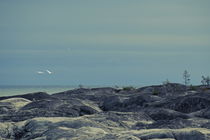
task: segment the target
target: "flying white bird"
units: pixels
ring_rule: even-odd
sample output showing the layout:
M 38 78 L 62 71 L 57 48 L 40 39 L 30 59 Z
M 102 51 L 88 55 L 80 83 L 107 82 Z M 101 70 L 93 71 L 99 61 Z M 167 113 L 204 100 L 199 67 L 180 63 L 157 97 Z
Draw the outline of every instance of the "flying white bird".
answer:
M 48 70 L 45 71 L 49 74 L 52 74 L 52 72 Z
M 37 71 L 37 74 L 44 74 L 44 72 L 42 71 Z

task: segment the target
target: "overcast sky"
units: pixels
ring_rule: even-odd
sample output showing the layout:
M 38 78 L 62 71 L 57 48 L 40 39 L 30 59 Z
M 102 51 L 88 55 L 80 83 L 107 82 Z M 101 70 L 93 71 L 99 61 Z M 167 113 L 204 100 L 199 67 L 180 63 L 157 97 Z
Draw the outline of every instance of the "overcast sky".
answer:
M 139 85 L 160 84 L 167 79 L 172 82 L 183 82 L 182 73 L 186 69 L 191 73 L 191 84 L 199 84 L 202 75 L 210 75 L 210 0 L 103 0 L 20 0 L 16 1 L 0 0 L 0 85 L 76 85 L 80 84 L 87 85 Z M 52 71 L 52 74 L 48 74 L 46 70 Z M 43 70 L 44 74 L 36 73 Z

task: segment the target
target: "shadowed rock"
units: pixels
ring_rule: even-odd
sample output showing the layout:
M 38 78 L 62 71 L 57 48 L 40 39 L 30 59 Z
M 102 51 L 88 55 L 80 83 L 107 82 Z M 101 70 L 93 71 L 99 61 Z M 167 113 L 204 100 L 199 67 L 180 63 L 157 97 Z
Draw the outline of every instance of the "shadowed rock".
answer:
M 20 121 L 36 117 L 72 117 L 81 116 L 87 114 L 91 114 L 102 111 L 92 102 L 85 103 L 85 101 L 82 101 L 78 99 L 65 100 L 57 99 L 45 99 L 43 100 L 36 101 L 29 103 L 21 108 L 16 112 L 11 112 L 2 116 L 0 116 L 0 119 L 3 121 L 11 121 L 9 120 L 16 121 Z
M 181 118 L 186 119 L 190 117 L 187 115 L 173 110 L 161 108 L 152 108 L 150 109 L 145 109 L 145 111 L 152 119 L 157 120 L 172 120 L 177 118 Z
M 154 107 L 160 107 L 167 108 L 181 112 L 185 113 L 189 113 L 201 110 L 210 107 L 210 95 L 208 96 L 207 96 L 200 94 L 192 94 L 194 95 L 190 95 L 179 97 L 178 97 L 171 99 L 166 99 L 163 101 L 159 103 L 153 104 Z

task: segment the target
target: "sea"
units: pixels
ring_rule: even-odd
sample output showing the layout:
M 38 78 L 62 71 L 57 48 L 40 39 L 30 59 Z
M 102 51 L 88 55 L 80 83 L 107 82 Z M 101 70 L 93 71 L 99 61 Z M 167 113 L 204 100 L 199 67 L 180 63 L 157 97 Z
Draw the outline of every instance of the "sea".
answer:
M 70 90 L 77 88 L 79 88 L 79 86 L 24 86 L 20 85 L 22 86 L 0 86 L 0 97 L 5 96 L 19 95 L 24 94 L 38 92 L 45 92 L 49 94 L 57 93 L 60 92 Z
M 37 86 L 26 85 L 28 86 L 20 85 L 11 86 L 5 85 L 7 86 L 0 85 L 0 97 L 5 96 L 9 96 L 25 94 L 39 92 L 45 92 L 49 94 L 52 94 L 62 92 L 64 91 L 76 89 L 82 87 L 80 86 L 63 86 L 64 85 L 60 86 L 48 85 Z M 125 86 L 106 86 L 96 85 L 93 85 L 89 86 L 81 86 L 84 88 L 95 88 L 106 87 L 121 88 Z M 142 87 L 140 86 L 133 86 L 136 87 Z

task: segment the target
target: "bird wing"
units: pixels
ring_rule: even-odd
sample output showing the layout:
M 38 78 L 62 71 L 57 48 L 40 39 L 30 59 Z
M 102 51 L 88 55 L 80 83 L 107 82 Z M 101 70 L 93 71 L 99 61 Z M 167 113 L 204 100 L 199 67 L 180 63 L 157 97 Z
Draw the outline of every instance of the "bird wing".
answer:
M 45 72 L 39 71 L 36 72 L 39 74 L 43 74 Z
M 49 74 L 53 73 L 51 71 L 47 70 L 45 71 L 48 72 Z

